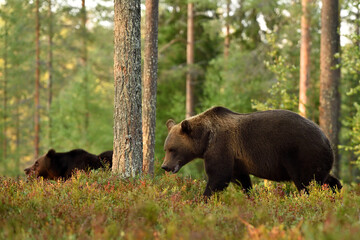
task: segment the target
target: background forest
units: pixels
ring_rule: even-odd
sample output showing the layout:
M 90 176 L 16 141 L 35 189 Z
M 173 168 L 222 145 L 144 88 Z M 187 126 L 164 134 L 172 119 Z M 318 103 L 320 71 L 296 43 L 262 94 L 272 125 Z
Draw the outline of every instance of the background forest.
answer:
M 36 7 L 34 1 L 12 0 L 0 2 L 0 85 L 1 99 L 0 126 L 2 130 L 0 153 L 0 175 L 16 176 L 22 174 L 22 169 L 34 159 L 35 111 L 40 115 L 39 153 L 43 155 L 50 147 L 60 151 L 68 151 L 75 148 L 82 148 L 95 154 L 113 148 L 113 107 L 114 103 L 113 50 L 113 1 L 85 1 L 83 7 L 80 1 L 41 0 L 39 7 L 40 64 L 39 105 L 35 105 L 36 51 Z M 195 97 L 195 112 L 199 113 L 214 105 L 221 105 L 237 112 L 249 112 L 273 108 L 287 109 L 298 112 L 301 4 L 299 0 L 232 0 L 227 11 L 227 1 L 203 0 L 194 0 L 195 24 L 195 62 L 193 66 Z M 178 122 L 185 118 L 185 94 L 186 56 L 187 0 L 162 0 L 159 5 L 158 62 L 158 79 L 156 125 L 155 174 L 164 172 L 159 168 L 164 155 L 163 143 L 167 133 L 165 122 L 171 117 Z M 340 178 L 346 182 L 356 181 L 359 175 L 360 158 L 360 77 L 360 0 L 343 0 L 341 4 L 341 66 L 341 81 L 339 90 L 341 95 L 340 130 Z M 308 94 L 307 117 L 318 123 L 319 113 L 320 37 L 320 1 L 311 1 L 311 22 L 310 85 Z M 196 178 L 203 178 L 202 161 L 195 161 L 182 169 L 179 173 Z M 229 25 L 229 49 L 225 55 L 226 25 Z

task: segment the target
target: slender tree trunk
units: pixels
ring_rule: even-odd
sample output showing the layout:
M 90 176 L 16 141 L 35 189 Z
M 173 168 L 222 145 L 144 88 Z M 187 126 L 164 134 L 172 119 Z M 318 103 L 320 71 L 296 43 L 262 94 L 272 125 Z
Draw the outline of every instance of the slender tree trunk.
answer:
M 142 172 L 142 161 L 143 159 L 142 144 L 141 83 L 141 44 L 140 25 L 141 21 L 140 10 L 140 0 L 126 1 L 114 0 L 114 43 L 115 47 L 114 60 L 114 80 L 115 84 L 114 111 L 114 150 L 112 171 L 120 173 L 121 177 L 127 177 L 134 176 Z
M 145 34 L 144 66 L 143 101 L 142 105 L 143 111 L 143 151 L 143 172 L 153 175 L 154 173 L 155 138 L 156 114 L 156 99 L 157 79 L 158 33 L 158 0 L 145 0 L 146 7 Z
M 340 45 L 340 39 L 338 31 L 339 27 L 339 4 L 338 0 L 322 0 L 321 21 L 321 37 L 320 60 L 320 109 L 319 122 L 321 127 L 329 138 L 333 147 L 335 159 L 334 169 L 334 173 L 338 178 L 340 171 L 338 152 L 339 119 L 340 105 L 340 96 L 338 88 L 340 79 L 340 68 L 336 67 L 340 60 L 333 55 L 339 53 Z
M 84 98 L 85 106 L 84 126 L 85 134 L 86 135 L 88 130 L 89 124 L 89 116 L 90 116 L 89 112 L 88 83 L 88 79 L 87 58 L 87 31 L 86 27 L 87 15 L 86 9 L 85 0 L 82 0 L 82 51 L 82 55 L 83 75 Z
M 53 44 L 52 40 L 53 36 L 52 9 L 52 1 L 48 0 L 48 13 L 49 21 L 48 46 L 49 50 L 48 55 L 48 99 L 47 103 L 48 121 L 48 139 L 50 147 L 52 146 L 52 121 L 51 114 L 52 94 L 52 76 L 53 68 L 52 70 L 53 52 L 52 54 Z
M 40 39 L 39 41 L 40 33 L 40 29 L 39 8 L 39 0 L 36 0 L 36 66 L 35 87 L 35 116 L 34 120 L 35 130 L 35 137 L 34 141 L 35 151 L 35 157 L 36 159 L 39 155 L 39 145 L 40 139 L 39 135 L 40 131 L 40 112 L 39 114 L 40 106 L 39 100 L 40 82 Z
M 302 116 L 306 117 L 306 108 L 308 104 L 308 98 L 307 93 L 309 85 L 310 79 L 310 43 L 311 45 L 310 28 L 311 16 L 309 10 L 309 3 L 311 3 L 311 0 L 302 0 L 302 5 L 301 28 L 301 39 L 300 62 L 300 73 L 299 96 L 299 112 Z
M 4 27 L 5 32 L 4 37 L 4 43 L 3 62 L 3 67 L 4 71 L 3 76 L 3 160 L 5 161 L 7 157 L 7 80 L 8 82 L 7 75 L 7 64 L 8 60 L 7 56 L 8 40 L 8 30 L 7 21 L 5 18 Z
M 229 54 L 230 40 L 230 26 L 229 22 L 230 12 L 230 6 L 231 0 L 227 0 L 226 9 L 226 18 L 225 23 L 226 29 L 224 45 L 224 58 L 227 59 L 228 59 Z
M 194 87 L 193 78 L 194 50 L 194 4 L 192 3 L 188 3 L 187 18 L 187 63 L 186 84 L 186 118 L 187 118 L 194 115 Z

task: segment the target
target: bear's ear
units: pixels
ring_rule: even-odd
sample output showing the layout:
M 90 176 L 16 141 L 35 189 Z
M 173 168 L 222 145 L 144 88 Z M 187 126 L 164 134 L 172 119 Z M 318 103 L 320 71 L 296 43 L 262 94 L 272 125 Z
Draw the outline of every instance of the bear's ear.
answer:
M 181 123 L 181 129 L 184 133 L 189 134 L 190 134 L 192 130 L 191 127 L 190 122 L 187 120 L 183 120 Z
M 52 158 L 56 153 L 54 149 L 50 149 L 46 155 L 47 157 Z
M 166 124 L 168 131 L 169 132 L 174 125 L 176 125 L 175 121 L 172 119 L 168 119 L 170 120 L 167 120 Z

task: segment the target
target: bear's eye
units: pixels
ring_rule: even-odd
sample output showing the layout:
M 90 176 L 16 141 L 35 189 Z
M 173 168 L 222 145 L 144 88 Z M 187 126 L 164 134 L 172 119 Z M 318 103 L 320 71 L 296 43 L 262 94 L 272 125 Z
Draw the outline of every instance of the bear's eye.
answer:
M 40 164 L 37 162 L 35 162 L 35 166 L 38 166 Z
M 175 149 L 171 148 L 170 150 L 169 148 L 169 152 L 175 152 Z

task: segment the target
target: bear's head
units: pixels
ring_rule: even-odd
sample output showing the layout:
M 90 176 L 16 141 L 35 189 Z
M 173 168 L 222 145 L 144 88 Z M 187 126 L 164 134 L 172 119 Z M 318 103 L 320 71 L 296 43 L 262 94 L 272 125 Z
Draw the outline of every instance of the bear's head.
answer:
M 51 166 L 51 162 L 54 157 L 56 154 L 55 150 L 51 149 L 50 149 L 47 154 L 44 155 L 37 159 L 33 165 L 25 169 L 24 168 L 25 174 L 29 177 L 33 176 L 36 177 L 42 177 L 46 179 L 56 179 L 57 177 L 55 173 L 52 169 Z
M 166 124 L 168 131 L 168 135 L 165 141 L 164 146 L 165 154 L 164 161 L 161 167 L 166 171 L 175 173 L 179 171 L 181 167 L 189 162 L 194 159 L 203 157 L 205 151 L 207 146 L 209 133 L 203 125 L 191 120 L 183 120 L 180 124 L 176 124 L 174 120 L 169 119 Z

